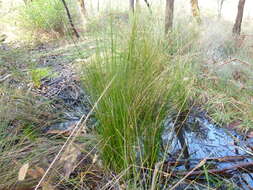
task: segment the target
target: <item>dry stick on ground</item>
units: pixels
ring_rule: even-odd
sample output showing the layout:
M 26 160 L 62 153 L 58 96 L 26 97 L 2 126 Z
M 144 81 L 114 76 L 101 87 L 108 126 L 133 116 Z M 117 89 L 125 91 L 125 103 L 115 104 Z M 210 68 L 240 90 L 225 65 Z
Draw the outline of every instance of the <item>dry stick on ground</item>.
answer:
M 77 31 L 73 23 L 72 16 L 71 18 L 70 12 L 65 1 L 66 0 L 61 0 L 65 8 L 68 18 L 70 24 L 73 31 L 77 38 L 81 37 L 80 36 Z
M 182 148 L 182 151 L 183 155 L 186 159 L 184 164 L 186 168 L 186 169 L 190 169 L 190 164 L 188 159 L 190 156 L 188 149 L 188 147 L 186 141 L 184 137 L 184 135 L 183 131 L 182 126 L 179 126 L 179 127 L 176 132 L 176 134 Z
M 0 78 L 0 82 L 4 82 L 6 80 L 12 75 L 10 74 L 9 74 L 5 76 L 6 77 Z
M 183 172 L 179 172 L 171 171 L 169 174 L 168 171 L 164 172 L 164 170 L 168 170 L 166 169 L 171 167 L 169 166 L 176 164 L 176 165 L 185 164 L 185 160 L 180 163 L 180 161 L 174 161 L 174 163 L 168 162 L 164 162 L 163 165 L 162 172 L 158 172 L 165 177 L 170 176 L 178 177 L 179 176 L 185 176 L 177 182 L 171 189 L 170 187 L 171 190 L 176 188 L 181 182 L 190 177 L 196 177 L 201 175 L 205 175 L 205 172 L 201 170 L 202 171 L 194 171 L 201 167 L 209 161 L 224 162 L 236 161 L 250 157 L 247 155 L 243 155 L 245 156 L 234 156 L 228 157 L 230 156 L 215 158 L 208 158 L 208 157 L 202 160 L 190 171 Z M 236 164 L 236 165 L 220 169 L 213 169 L 206 171 L 211 174 L 216 174 L 226 176 L 231 176 L 231 171 L 242 171 L 247 173 L 248 172 L 252 172 L 253 170 L 253 162 L 248 163 Z
M 206 159 L 204 159 L 200 162 L 198 162 L 200 163 L 189 172 L 185 174 L 185 176 L 181 179 L 171 188 L 169 189 L 171 190 L 175 189 L 178 185 L 186 179 L 189 177 L 187 176 L 189 176 L 196 170 L 201 167 L 206 163 Z
M 177 116 L 174 127 L 175 128 L 175 132 L 178 139 L 182 148 L 182 152 L 185 159 L 186 159 L 185 166 L 188 169 L 190 169 L 189 161 L 190 155 L 188 149 L 187 143 L 184 136 L 184 132 L 183 127 L 184 129 L 184 124 L 187 118 L 189 113 L 181 112 L 181 110 Z
M 221 175 L 226 176 L 231 176 L 233 171 L 237 171 L 252 172 L 253 170 L 253 162 L 248 162 L 250 163 L 245 163 L 235 164 L 235 165 L 224 168 L 218 169 L 213 169 L 207 170 L 208 173 L 213 174 Z M 245 155 L 243 156 L 230 156 L 214 158 L 206 158 L 204 159 L 206 164 L 208 164 L 208 161 L 221 162 L 233 162 L 243 160 L 250 157 L 249 155 Z M 205 172 L 201 170 L 202 171 L 193 171 L 200 167 L 200 164 L 198 164 L 194 169 L 189 172 L 174 172 L 172 171 L 171 175 L 176 177 L 181 176 L 186 176 L 183 178 L 196 177 L 201 175 L 205 175 Z M 172 166 L 179 166 L 184 164 L 185 162 L 185 160 L 176 160 L 172 161 L 168 161 L 163 163 L 163 171 L 166 170 Z
M 219 162 L 233 162 L 245 160 L 247 158 L 252 158 L 252 156 L 248 155 L 242 155 L 240 156 L 233 156 L 217 157 L 218 158 L 214 157 L 206 158 L 206 162 L 218 163 Z M 175 166 L 175 167 L 179 166 L 184 165 L 187 161 L 186 159 L 182 159 L 178 160 L 179 159 L 172 159 L 174 160 L 169 160 L 164 162 L 163 165 L 163 170 L 167 170 L 170 166 Z M 189 159 L 187 160 L 191 162 L 199 162 L 204 159 Z
M 67 145 L 68 145 L 75 133 L 81 129 L 78 130 L 79 126 L 83 123 L 86 123 L 88 119 L 91 115 L 97 106 L 100 101 L 107 91 L 111 85 L 114 80 L 116 76 L 116 74 L 106 87 L 90 111 L 87 115 L 85 114 L 82 116 L 76 125 L 68 138 L 59 151 L 52 162 L 51 163 L 43 176 L 36 186 L 35 189 L 35 190 L 39 190 L 38 189 L 51 169 Z
M 206 171 L 211 174 L 216 174 L 225 176 L 229 176 L 233 175 L 232 172 L 233 171 L 243 171 L 247 173 L 248 172 L 252 172 L 253 170 L 253 162 L 249 162 L 249 163 L 238 164 L 228 167 L 220 169 L 211 169 Z M 201 170 L 201 171 L 183 172 L 173 172 L 172 175 L 175 176 L 185 176 L 184 178 L 200 176 L 201 175 L 205 175 L 205 171 Z

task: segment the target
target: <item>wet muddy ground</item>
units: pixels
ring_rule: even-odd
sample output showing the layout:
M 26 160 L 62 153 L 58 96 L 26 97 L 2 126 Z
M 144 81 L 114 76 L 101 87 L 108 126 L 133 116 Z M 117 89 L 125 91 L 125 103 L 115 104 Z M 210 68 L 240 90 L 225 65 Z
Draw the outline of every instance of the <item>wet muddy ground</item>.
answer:
M 180 140 L 181 136 L 177 135 L 175 129 L 175 120 L 168 118 L 165 123 L 165 128 L 163 132 L 162 139 L 165 152 L 167 155 L 167 163 L 174 161 L 178 161 L 178 164 L 176 164 L 173 172 L 177 175 L 185 174 L 186 176 L 191 170 L 195 170 L 189 175 L 188 179 L 202 180 L 207 177 L 202 167 L 200 168 L 194 169 L 201 161 L 205 161 L 205 167 L 207 172 L 212 175 L 226 177 L 234 182 L 238 187 L 242 187 L 244 189 L 248 189 L 253 188 L 253 157 L 252 155 L 253 139 L 240 134 L 234 130 L 226 129 L 214 124 L 210 121 L 205 113 L 196 110 L 189 114 L 182 127 L 180 132 L 185 141 L 183 145 Z M 184 148 L 188 150 L 188 155 L 184 155 Z

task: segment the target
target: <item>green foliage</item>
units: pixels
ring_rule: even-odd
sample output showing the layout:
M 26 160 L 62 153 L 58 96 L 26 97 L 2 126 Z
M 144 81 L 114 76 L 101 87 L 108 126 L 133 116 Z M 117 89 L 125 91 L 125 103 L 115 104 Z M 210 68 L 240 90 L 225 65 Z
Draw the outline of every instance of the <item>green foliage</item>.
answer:
M 42 68 L 32 69 L 30 72 L 31 78 L 35 86 L 35 87 L 39 87 L 41 85 L 41 81 L 43 78 L 53 76 L 51 69 L 49 67 L 46 67 Z
M 172 59 L 168 54 L 168 50 L 165 45 L 166 43 L 162 36 L 154 32 L 153 27 L 149 28 L 147 24 L 143 25 L 135 18 L 131 25 L 131 30 L 124 31 L 114 30 L 112 23 L 110 35 L 110 40 L 99 44 L 96 55 L 84 69 L 84 82 L 94 102 L 98 99 L 101 94 L 108 84 L 113 81 L 105 95 L 99 103 L 96 113 L 96 117 L 99 121 L 98 131 L 104 143 L 102 147 L 102 157 L 104 161 L 108 166 L 117 171 L 121 171 L 134 164 L 151 167 L 158 161 L 160 149 L 160 137 L 162 129 L 162 125 L 165 117 L 170 110 L 181 110 L 186 104 L 190 89 L 193 79 L 190 72 L 192 67 L 190 55 L 186 58 L 175 55 Z
M 64 31 L 64 27 L 67 20 L 65 10 L 63 5 L 61 1 L 55 0 L 35 0 L 37 1 L 28 2 L 27 5 L 23 6 L 20 11 L 20 26 L 26 30 L 32 32 L 32 33 L 45 32 L 49 33 L 52 32 L 62 33 Z
M 31 141 L 35 141 L 36 139 L 36 137 L 37 139 L 39 135 L 37 131 L 36 130 L 36 129 L 33 125 L 29 124 L 25 126 L 23 130 L 23 135 L 28 139 Z

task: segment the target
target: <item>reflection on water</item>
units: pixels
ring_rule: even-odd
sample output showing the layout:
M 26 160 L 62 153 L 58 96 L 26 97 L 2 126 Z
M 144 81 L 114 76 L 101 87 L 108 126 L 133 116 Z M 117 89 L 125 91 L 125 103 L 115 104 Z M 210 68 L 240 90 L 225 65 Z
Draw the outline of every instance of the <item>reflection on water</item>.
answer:
M 211 123 L 203 113 L 191 113 L 186 120 L 184 126 L 183 124 L 182 132 L 187 145 L 188 151 L 190 156 L 189 157 L 191 168 L 195 167 L 197 163 L 192 160 L 201 160 L 205 158 L 213 158 L 246 155 L 247 158 L 242 159 L 231 162 L 217 162 L 211 168 L 218 169 L 222 169 L 243 163 L 253 162 L 253 160 L 250 155 L 251 149 L 249 148 L 253 146 L 253 140 L 247 138 L 233 130 L 222 128 L 218 126 Z M 182 152 L 182 148 L 177 135 L 175 134 L 174 123 L 172 118 L 167 118 L 162 136 L 163 149 L 167 159 L 178 158 L 183 158 Z M 237 171 L 233 171 L 231 179 L 238 185 L 239 185 L 244 189 L 249 189 L 248 186 L 253 187 L 253 180 L 252 175 L 248 173 L 244 173 Z M 182 172 L 187 169 L 181 166 L 174 169 Z

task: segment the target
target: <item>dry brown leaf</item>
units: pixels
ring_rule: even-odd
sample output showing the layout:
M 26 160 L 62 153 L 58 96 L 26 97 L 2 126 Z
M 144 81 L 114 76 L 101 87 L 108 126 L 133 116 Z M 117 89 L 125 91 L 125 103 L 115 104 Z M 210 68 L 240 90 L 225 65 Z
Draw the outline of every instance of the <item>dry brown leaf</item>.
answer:
M 18 175 L 18 179 L 19 181 L 23 181 L 25 178 L 27 174 L 29 166 L 29 163 L 27 163 L 23 165 L 22 166 L 19 171 Z
M 27 173 L 34 179 L 36 179 L 40 178 L 44 175 L 45 171 L 44 169 L 39 167 L 35 166 L 35 169 L 29 169 Z
M 78 157 L 81 153 L 79 149 L 72 144 L 73 145 L 68 146 L 66 150 L 63 154 L 60 160 L 61 163 L 64 163 L 64 176 L 68 179 L 70 175 L 74 170 L 75 169 L 75 165 L 78 161 Z
M 50 183 L 46 182 L 45 181 L 42 185 L 42 190 L 55 190 L 55 189 Z
M 231 129 L 235 129 L 240 127 L 242 123 L 243 122 L 239 120 L 235 120 L 237 121 L 234 121 L 228 124 L 227 127 L 227 128 Z
M 37 179 L 41 177 L 40 173 L 39 173 L 34 169 L 29 169 L 27 172 L 29 176 L 30 176 L 34 179 Z
M 41 175 L 42 177 L 45 173 L 45 170 L 43 168 L 36 166 L 35 165 L 36 171 L 38 171 Z

